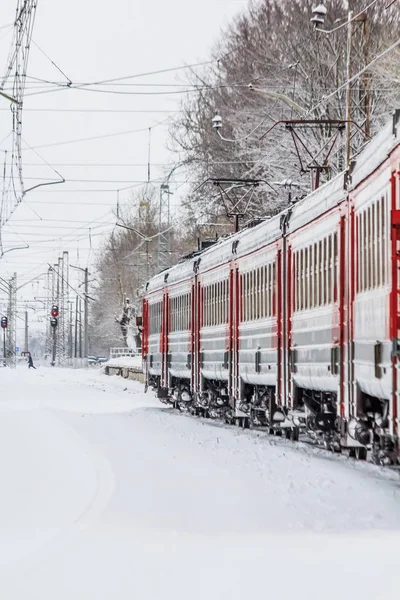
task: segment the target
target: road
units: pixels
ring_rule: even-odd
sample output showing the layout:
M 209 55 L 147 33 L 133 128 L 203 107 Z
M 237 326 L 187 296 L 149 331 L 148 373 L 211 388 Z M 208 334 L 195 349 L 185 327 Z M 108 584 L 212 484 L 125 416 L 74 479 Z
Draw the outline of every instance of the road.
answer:
M 198 600 L 237 600 L 245 598 L 356 599 L 398 598 L 400 591 L 400 478 L 372 465 L 361 464 L 300 444 L 181 415 L 159 404 L 152 393 L 144 394 L 139 384 L 103 375 L 98 370 L 80 371 L 40 368 L 34 372 L 22 367 L 16 370 L 0 369 L 0 597 L 6 600 Z

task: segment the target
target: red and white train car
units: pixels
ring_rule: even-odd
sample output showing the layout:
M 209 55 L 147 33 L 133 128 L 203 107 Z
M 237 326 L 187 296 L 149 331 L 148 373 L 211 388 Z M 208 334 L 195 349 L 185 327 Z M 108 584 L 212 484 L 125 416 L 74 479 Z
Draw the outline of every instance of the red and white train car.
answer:
M 346 449 L 357 458 L 365 458 L 369 448 L 377 462 L 396 462 L 399 458 L 400 381 L 398 376 L 400 309 L 400 114 L 397 110 L 393 120 L 361 153 L 349 171 L 341 174 L 280 214 L 222 240 L 156 276 L 148 282 L 143 303 L 143 353 L 147 383 L 155 387 L 160 398 L 192 412 L 248 426 L 262 426 L 297 440 L 300 431 L 306 431 L 334 450 Z

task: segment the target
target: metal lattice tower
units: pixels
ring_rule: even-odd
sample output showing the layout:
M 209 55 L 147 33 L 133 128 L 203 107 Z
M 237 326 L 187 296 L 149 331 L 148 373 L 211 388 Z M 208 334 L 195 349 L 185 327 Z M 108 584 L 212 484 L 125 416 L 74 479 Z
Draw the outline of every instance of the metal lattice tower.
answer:
M 10 280 L 9 285 L 8 316 L 8 322 L 6 344 L 7 362 L 8 366 L 15 368 L 16 364 L 16 329 L 17 307 L 17 275 L 15 272 L 13 276 Z
M 58 276 L 59 292 L 59 314 L 57 332 L 57 362 L 58 366 L 65 365 L 69 357 L 69 255 L 67 251 L 64 251 L 62 256 L 59 260 Z
M 159 214 L 159 229 L 158 244 L 157 267 L 158 272 L 162 271 L 170 266 L 171 248 L 170 243 L 171 239 L 170 232 L 170 196 L 171 194 L 168 183 L 164 183 L 160 187 Z
M 51 356 L 53 345 L 53 334 L 52 329 L 50 323 L 50 319 L 51 307 L 55 302 L 56 278 L 56 274 L 53 268 L 49 267 L 47 274 L 47 282 L 46 305 L 46 333 L 45 352 L 46 356 Z
M 12 149 L 10 161 L 6 168 L 13 183 L 12 188 L 2 199 L 1 223 L 4 224 L 21 201 L 25 193 L 22 169 L 22 122 L 23 104 L 29 55 L 37 5 L 38 0 L 17 0 L 16 12 L 12 44 L 10 50 L 6 72 L 0 83 L 0 92 L 5 86 L 12 74 L 13 78 L 9 86 L 13 89 L 10 95 L 4 95 L 11 101 L 12 117 Z

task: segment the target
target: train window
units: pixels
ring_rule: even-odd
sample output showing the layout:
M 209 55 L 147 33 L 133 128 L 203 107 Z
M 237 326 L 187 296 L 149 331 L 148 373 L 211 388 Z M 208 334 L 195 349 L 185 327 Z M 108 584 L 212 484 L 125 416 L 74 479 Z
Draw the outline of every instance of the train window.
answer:
M 381 274 L 382 280 L 382 284 L 386 284 L 387 279 L 386 266 L 387 249 L 386 247 L 387 241 L 386 230 L 387 232 L 386 217 L 386 198 L 382 196 L 381 201 L 381 254 L 380 265 L 382 276 Z
M 243 274 L 242 277 L 242 320 L 246 322 L 247 308 L 247 289 L 246 274 Z
M 240 287 L 241 307 L 241 321 L 245 321 L 245 278 L 244 274 L 240 274 Z
M 358 261 L 356 261 L 357 276 L 356 283 L 356 291 L 357 293 L 361 290 L 361 285 L 360 281 L 361 271 L 359 262 L 360 256 L 360 234 L 361 236 L 360 227 L 360 220 L 359 215 L 356 215 L 355 223 L 356 225 L 356 256 L 358 257 Z
M 205 327 L 208 326 L 208 286 L 203 288 L 203 310 L 204 312 L 203 323 Z
M 306 298 L 307 308 L 309 309 L 310 307 L 311 295 L 310 296 L 311 280 L 311 247 L 307 247 L 306 250 L 306 263 L 307 267 L 306 274 Z
M 320 240 L 317 245 L 317 258 L 318 272 L 317 279 L 318 283 L 317 288 L 317 301 L 319 307 L 323 304 L 322 295 L 323 268 L 322 255 L 322 241 Z
M 259 269 L 257 268 L 254 273 L 255 284 L 254 287 L 254 317 L 255 319 L 259 319 Z
M 308 271 L 308 305 L 310 309 L 313 308 L 313 246 L 309 246 L 308 251 L 309 260 Z
M 214 325 L 220 324 L 219 323 L 219 282 L 217 282 L 214 284 L 215 296 L 215 306 Z
M 365 210 L 363 214 L 364 226 L 364 282 L 363 289 L 366 290 L 369 288 L 369 263 L 368 250 L 369 244 L 368 215 L 367 210 Z
M 387 242 L 387 225 L 386 221 L 387 217 L 386 198 L 382 197 L 363 210 L 357 217 L 356 222 L 358 263 L 357 284 L 357 292 L 363 292 L 386 284 L 387 277 L 387 250 L 386 246 Z
M 271 289 L 271 315 L 275 317 L 277 310 L 277 304 L 276 283 L 276 264 L 274 261 L 272 264 L 272 268 Z
M 304 297 L 303 302 L 305 311 L 307 308 L 308 310 L 308 248 L 305 248 L 303 252 L 304 252 L 304 258 L 303 256 L 304 266 L 303 264 L 304 270 Z
M 254 318 L 254 275 L 253 271 L 250 271 L 249 276 L 249 320 L 253 320 Z
M 226 323 L 226 309 L 227 303 L 226 286 L 227 282 L 225 279 L 222 283 L 222 322 L 225 323 Z
M 368 266 L 367 273 L 367 288 L 370 289 L 372 288 L 372 257 L 371 253 L 372 243 L 372 232 L 371 227 L 372 223 L 371 212 L 371 205 L 367 209 L 367 262 Z
M 159 332 L 161 327 L 161 301 L 150 304 L 149 309 L 150 330 L 150 334 L 154 334 Z
M 263 282 L 264 280 L 263 288 L 263 292 L 264 298 L 263 302 L 264 308 L 264 317 L 267 317 L 271 315 L 269 315 L 268 298 L 268 287 L 267 289 L 268 281 L 267 275 L 268 273 L 268 267 L 265 265 L 263 268 Z
M 211 283 L 208 287 L 208 293 L 209 305 L 208 326 L 212 326 L 213 324 L 213 290 L 212 285 Z
M 376 229 L 374 235 L 376 239 L 376 263 L 377 267 L 376 276 L 376 280 L 377 286 L 383 285 L 382 274 L 382 262 L 381 258 L 382 254 L 382 240 L 381 233 L 382 229 L 381 224 L 381 202 L 379 199 L 376 204 Z
M 377 252 L 378 248 L 377 237 L 377 209 L 378 207 L 376 201 L 372 206 L 372 228 L 373 250 L 373 287 L 377 287 L 378 283 L 378 257 Z
M 302 249 L 298 252 L 299 258 L 299 264 L 298 268 L 299 274 L 299 294 L 298 309 L 301 310 L 303 309 L 303 253 Z
M 213 304 L 212 295 L 212 285 L 208 285 L 207 287 L 208 291 L 208 317 L 207 322 L 208 320 L 208 326 L 212 326 L 212 302 Z
M 294 280 L 293 302 L 293 312 L 296 312 L 298 309 L 298 252 L 295 252 L 293 255 Z
M 332 236 L 328 236 L 327 241 L 327 259 L 326 263 L 327 267 L 326 280 L 327 289 L 326 290 L 326 303 L 328 304 L 332 302 L 332 276 L 331 278 L 332 270 Z
M 265 265 L 263 268 L 263 293 L 264 317 L 269 317 L 270 315 L 269 303 L 268 292 L 268 280 L 269 282 L 268 273 L 269 265 Z
M 338 268 L 338 249 L 337 232 L 335 232 L 333 236 L 333 273 L 332 277 L 333 295 L 333 302 L 336 302 L 338 299 L 338 282 L 337 278 Z
M 267 300 L 267 305 L 268 309 L 267 314 L 268 317 L 272 316 L 273 312 L 273 267 L 271 263 L 267 265 L 266 276 L 267 280 L 266 285 L 266 290 L 268 301 Z
M 214 327 L 217 323 L 218 304 L 217 287 L 217 283 L 214 283 L 213 286 L 213 325 Z
M 222 301 L 223 297 L 222 290 L 223 283 L 221 280 L 219 283 L 218 281 L 219 295 L 219 324 L 222 324 L 223 320 L 222 313 Z
M 211 321 L 210 325 L 215 327 L 216 320 L 215 315 L 216 317 L 216 297 L 215 282 L 213 285 L 212 283 L 210 287 L 211 291 Z
M 246 321 L 250 320 L 250 313 L 251 309 L 250 306 L 251 302 L 250 287 L 250 274 L 249 271 L 246 275 L 246 291 L 247 289 L 246 296 Z

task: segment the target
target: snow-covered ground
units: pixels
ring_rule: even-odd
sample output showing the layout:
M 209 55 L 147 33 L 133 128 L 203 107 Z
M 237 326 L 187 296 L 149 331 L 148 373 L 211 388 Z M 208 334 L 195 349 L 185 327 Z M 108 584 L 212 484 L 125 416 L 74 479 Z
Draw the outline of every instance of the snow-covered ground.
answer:
M 248 598 L 370 600 L 400 598 L 400 485 L 398 476 L 299 444 L 180 415 L 160 405 L 151 393 L 145 395 L 140 384 L 92 371 L 41 369 L 34 371 L 21 367 L 15 371 L 0 368 L 0 598 L 6 600 L 236 600 Z

